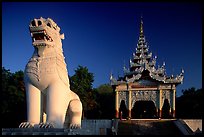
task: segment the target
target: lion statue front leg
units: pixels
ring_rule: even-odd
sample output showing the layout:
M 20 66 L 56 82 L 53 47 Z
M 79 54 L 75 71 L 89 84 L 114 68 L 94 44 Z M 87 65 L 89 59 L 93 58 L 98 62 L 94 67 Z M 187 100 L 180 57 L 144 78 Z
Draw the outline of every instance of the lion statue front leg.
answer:
M 27 81 L 25 86 L 26 90 L 27 106 L 27 120 L 28 118 L 27 122 L 22 122 L 19 126 L 19 128 L 30 128 L 35 127 L 33 126 L 40 123 L 41 109 L 41 91 L 37 88 L 28 82 Z
M 71 90 L 67 91 L 68 90 L 64 88 L 63 83 L 62 83 L 61 87 L 57 81 L 58 84 L 54 84 L 52 85 L 48 88 L 46 105 L 47 103 L 46 109 L 47 115 L 47 119 L 46 123 L 51 123 L 53 124 L 55 128 L 62 128 L 64 127 L 65 117 L 67 109 L 68 109 L 69 123 L 69 128 L 81 128 L 82 107 L 82 104 L 78 96 L 73 92 Z M 60 92 L 61 94 L 58 93 Z
M 59 82 L 55 82 L 48 87 L 46 97 L 46 113 L 47 117 L 46 119 L 46 123 L 51 123 L 53 124 L 55 128 L 63 128 L 65 119 L 65 116 L 67 108 L 70 98 L 69 94 L 70 94 L 67 88 L 65 88 L 64 84 Z
M 69 119 L 69 128 L 73 129 L 76 128 L 81 128 L 81 124 L 82 110 L 82 104 L 80 100 L 78 99 L 75 99 L 71 100 L 68 107 L 69 107 L 68 112 L 70 118 Z
M 27 106 L 27 111 L 28 121 L 26 122 L 22 122 L 19 126 L 19 128 L 31 128 L 35 127 L 40 128 L 64 128 L 64 124 L 66 111 L 68 109 L 69 124 L 69 128 L 81 128 L 82 107 L 82 104 L 79 98 L 75 93 L 70 90 L 68 92 L 64 87 L 63 82 L 62 85 L 59 85 L 59 82 L 55 82 L 58 84 L 53 84 L 49 87 L 48 88 L 46 92 L 46 118 L 47 116 L 45 123 L 42 122 L 42 106 L 43 100 L 42 102 L 41 97 L 42 95 L 40 90 L 28 82 L 26 82 Z

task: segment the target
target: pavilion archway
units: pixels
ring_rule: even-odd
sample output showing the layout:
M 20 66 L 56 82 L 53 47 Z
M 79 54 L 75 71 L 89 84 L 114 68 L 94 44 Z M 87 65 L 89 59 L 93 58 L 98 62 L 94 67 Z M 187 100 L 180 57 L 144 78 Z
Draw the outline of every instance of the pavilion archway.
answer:
M 131 111 L 131 115 L 132 119 L 145 118 L 156 118 L 157 112 L 156 107 L 154 102 L 150 100 L 139 100 L 141 101 L 137 101 L 135 102 Z
M 128 117 L 128 113 L 127 104 L 126 105 L 125 100 L 121 100 L 120 106 L 119 110 L 120 118 L 125 119 Z
M 162 109 L 162 118 L 171 118 L 172 117 L 171 114 L 171 109 L 170 104 L 168 99 L 164 99 L 164 101 Z
M 163 90 L 163 89 L 154 88 L 147 90 L 147 87 L 146 90 L 132 90 L 120 91 L 116 91 L 115 100 L 116 106 L 116 118 L 165 118 L 174 118 L 175 114 L 175 90 L 167 89 Z M 149 108 L 144 107 L 149 105 Z

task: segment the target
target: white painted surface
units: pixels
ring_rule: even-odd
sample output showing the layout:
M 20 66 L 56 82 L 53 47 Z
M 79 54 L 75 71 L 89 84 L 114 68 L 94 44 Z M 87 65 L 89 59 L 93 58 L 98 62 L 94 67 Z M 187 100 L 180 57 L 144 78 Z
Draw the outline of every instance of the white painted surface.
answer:
M 194 132 L 199 129 L 201 132 L 202 130 L 202 119 L 183 119 L 183 120 L 188 126 L 189 127 L 190 127 L 193 132 Z

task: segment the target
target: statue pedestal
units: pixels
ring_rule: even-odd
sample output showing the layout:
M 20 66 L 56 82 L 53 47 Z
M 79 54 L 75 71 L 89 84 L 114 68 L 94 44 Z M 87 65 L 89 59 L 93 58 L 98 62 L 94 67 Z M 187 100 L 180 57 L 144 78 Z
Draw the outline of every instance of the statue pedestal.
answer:
M 89 130 L 83 129 L 66 129 L 50 128 L 45 129 L 47 128 L 2 128 L 2 135 L 90 135 L 91 132 Z
M 81 129 L 77 129 L 61 128 L 2 128 L 2 135 L 104 135 L 113 134 L 111 133 L 110 132 L 113 125 L 114 127 L 114 124 L 112 120 L 106 119 L 101 120 L 97 119 L 93 119 L 91 120 L 82 120 L 82 125 Z

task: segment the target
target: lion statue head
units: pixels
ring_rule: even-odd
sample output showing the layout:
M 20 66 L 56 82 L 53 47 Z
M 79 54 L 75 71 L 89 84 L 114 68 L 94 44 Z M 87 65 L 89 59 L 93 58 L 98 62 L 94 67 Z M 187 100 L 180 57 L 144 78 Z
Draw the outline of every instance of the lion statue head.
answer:
M 31 34 L 32 40 L 33 47 L 34 45 L 35 47 L 42 46 L 54 46 L 59 45 L 57 46 L 62 46 L 61 39 L 64 39 L 64 34 L 60 34 L 60 28 L 52 19 L 48 18 L 47 19 L 40 17 L 42 18 L 32 20 L 30 23 L 29 28 Z

